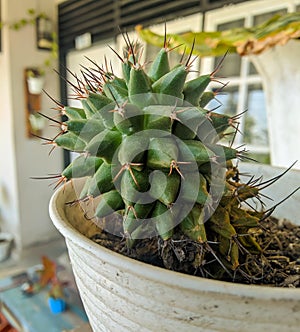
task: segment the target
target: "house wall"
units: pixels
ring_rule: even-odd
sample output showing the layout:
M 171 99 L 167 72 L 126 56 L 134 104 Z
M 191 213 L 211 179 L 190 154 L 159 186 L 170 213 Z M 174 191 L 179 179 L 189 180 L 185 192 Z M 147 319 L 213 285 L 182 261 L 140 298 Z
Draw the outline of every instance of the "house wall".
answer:
M 40 139 L 27 138 L 26 129 L 24 82 L 24 71 L 26 67 L 38 66 L 42 64 L 44 59 L 49 56 L 49 52 L 44 50 L 38 50 L 36 46 L 35 26 L 27 26 L 18 31 L 11 30 L 5 25 L 2 30 L 2 51 L 0 55 L 0 96 L 1 100 L 0 115 L 0 153 L 1 157 L 0 168 L 0 190 L 1 228 L 14 234 L 16 247 L 19 250 L 34 243 L 58 237 L 58 233 L 52 224 L 48 214 L 48 203 L 53 191 L 48 185 L 50 181 L 44 180 L 34 180 L 30 177 L 43 176 L 52 173 L 60 173 L 63 165 L 62 152 L 58 150 L 53 152 L 50 158 L 48 155 L 49 147 L 43 145 Z M 1 17 L 3 22 L 14 22 L 25 17 L 28 9 L 33 8 L 39 12 L 46 12 L 55 22 L 56 18 L 55 1 L 31 0 L 2 0 Z M 57 74 L 51 70 L 47 73 L 45 88 L 49 94 L 58 99 L 59 83 Z M 51 109 L 53 102 L 43 93 L 42 98 L 42 112 L 55 117 L 57 112 Z M 44 137 L 53 137 L 58 129 L 48 127 L 43 132 Z

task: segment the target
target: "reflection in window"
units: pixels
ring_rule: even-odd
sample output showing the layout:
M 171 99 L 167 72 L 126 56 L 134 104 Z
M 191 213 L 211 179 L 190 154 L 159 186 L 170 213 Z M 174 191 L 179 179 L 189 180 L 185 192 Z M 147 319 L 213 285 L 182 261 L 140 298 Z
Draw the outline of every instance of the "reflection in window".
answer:
M 216 96 L 215 100 L 211 101 L 207 106 L 206 109 L 210 110 L 218 108 L 217 111 L 218 113 L 232 116 L 236 114 L 235 111 L 237 109 L 238 101 L 238 87 L 227 87 L 227 88 L 223 90 Z M 214 90 L 217 91 L 217 89 Z
M 222 66 L 218 72 L 218 76 L 229 77 L 240 76 L 241 62 L 241 57 L 237 54 L 233 53 L 235 54 L 228 54 L 225 59 L 224 64 L 226 63 L 226 65 Z M 235 21 L 217 25 L 217 30 L 220 31 L 242 27 L 244 26 L 244 19 L 240 19 Z M 215 63 L 214 67 L 216 68 L 220 61 L 221 61 L 222 57 L 216 57 L 215 59 Z
M 216 110 L 217 113 L 221 114 L 225 114 L 229 116 L 236 116 L 236 110 L 238 106 L 238 87 L 236 86 L 234 87 L 226 87 L 226 89 L 223 89 L 221 93 L 217 94 L 216 98 L 209 103 L 204 109 L 211 110 Z M 234 137 L 235 132 L 235 128 L 230 127 L 225 131 L 223 139 L 219 142 L 227 146 L 231 144 Z M 216 91 L 218 89 L 213 89 Z
M 260 146 L 267 146 L 269 142 L 268 139 L 267 121 L 267 117 L 265 105 L 265 100 L 264 93 L 260 85 L 256 85 L 254 86 L 249 86 L 248 91 L 248 99 L 247 103 L 248 107 L 248 110 L 245 114 L 245 119 L 243 132 L 244 134 L 244 142 L 248 144 Z

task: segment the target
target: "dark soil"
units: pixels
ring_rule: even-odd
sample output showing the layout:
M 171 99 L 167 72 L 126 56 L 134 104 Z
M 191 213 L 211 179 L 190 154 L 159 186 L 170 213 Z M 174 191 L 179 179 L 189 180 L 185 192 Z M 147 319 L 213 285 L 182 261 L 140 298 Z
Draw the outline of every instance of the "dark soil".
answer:
M 128 249 L 126 245 L 126 240 L 108 233 L 104 232 L 94 235 L 91 239 L 103 246 L 130 257 L 147 263 L 183 273 L 204 277 L 245 284 L 255 284 L 266 285 L 276 287 L 289 287 L 293 288 L 300 287 L 300 226 L 296 226 L 286 220 L 281 220 L 271 217 L 264 221 L 260 229 L 252 234 L 263 249 L 262 253 L 258 255 L 244 255 L 243 263 L 234 271 L 230 271 L 226 267 L 226 262 L 221 262 L 215 252 L 213 243 L 200 244 L 192 241 L 179 233 L 177 238 L 164 242 L 156 238 L 139 240 L 136 244 L 133 249 Z M 204 250 L 206 252 L 205 259 L 200 259 Z M 243 255 L 242 249 L 240 255 Z

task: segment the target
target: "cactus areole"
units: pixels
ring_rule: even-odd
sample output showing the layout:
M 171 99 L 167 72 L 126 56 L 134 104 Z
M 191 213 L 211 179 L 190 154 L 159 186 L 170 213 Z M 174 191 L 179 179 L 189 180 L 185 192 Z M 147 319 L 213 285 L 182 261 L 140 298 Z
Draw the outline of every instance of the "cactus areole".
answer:
M 244 150 L 238 150 L 220 140 L 226 135 L 235 133 L 238 126 L 238 116 L 232 117 L 205 108 L 215 94 L 207 91 L 209 83 L 214 80 L 218 71 L 189 79 L 193 61 L 191 55 L 186 56 L 172 69 L 169 64 L 169 51 L 167 41 L 148 67 L 141 63 L 141 51 L 139 44 L 131 42 L 125 34 L 126 48 L 122 56 L 115 52 L 121 61 L 123 77 L 118 77 L 108 65 L 101 66 L 91 60 L 92 68 L 84 67 L 81 80 L 76 74 L 70 83 L 74 93 L 73 97 L 81 101 L 82 108 L 65 106 L 56 101 L 58 108 L 68 119 L 61 124 L 62 132 L 49 143 L 67 150 L 77 152 L 78 156 L 65 169 L 60 176 L 58 184 L 77 178 L 85 178 L 85 184 L 76 201 L 69 203 L 76 204 L 87 203 L 93 205 L 94 214 L 86 217 L 102 225 L 101 233 L 112 233 L 133 253 L 146 239 L 156 244 L 165 267 L 172 268 L 169 253 L 175 261 L 191 265 L 182 271 L 207 271 L 206 276 L 217 278 L 246 273 L 248 260 L 255 260 L 255 255 L 261 255 L 262 249 L 252 235 L 269 212 L 258 208 L 251 208 L 246 200 L 255 199 L 260 203 L 260 189 L 270 183 L 251 178 L 247 183 L 240 182 L 236 160 L 247 158 Z

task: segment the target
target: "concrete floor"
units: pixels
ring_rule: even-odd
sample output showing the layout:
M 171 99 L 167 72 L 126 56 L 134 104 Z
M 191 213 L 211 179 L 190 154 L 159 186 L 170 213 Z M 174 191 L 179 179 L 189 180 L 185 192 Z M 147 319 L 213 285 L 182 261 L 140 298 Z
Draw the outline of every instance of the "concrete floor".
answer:
M 19 256 L 14 250 L 13 250 L 10 258 L 0 262 L 0 278 L 3 278 L 7 276 L 12 275 L 25 270 L 29 267 L 39 264 L 41 264 L 41 257 L 46 256 L 51 259 L 56 259 L 61 256 L 66 256 L 67 252 L 66 246 L 63 238 L 58 238 L 58 239 L 51 241 L 35 245 L 24 249 Z

